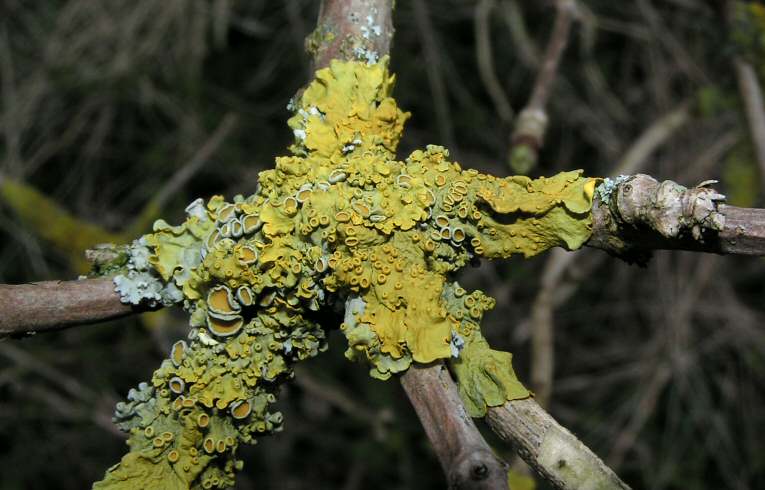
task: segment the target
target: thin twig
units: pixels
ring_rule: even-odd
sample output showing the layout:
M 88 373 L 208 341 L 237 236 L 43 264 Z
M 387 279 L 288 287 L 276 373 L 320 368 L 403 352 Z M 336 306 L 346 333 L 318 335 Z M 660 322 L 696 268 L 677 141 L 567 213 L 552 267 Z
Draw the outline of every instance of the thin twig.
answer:
M 494 0 L 481 0 L 475 8 L 474 17 L 474 29 L 476 41 L 476 56 L 478 61 L 479 75 L 499 115 L 503 122 L 509 123 L 513 116 L 513 110 L 505 92 L 495 73 L 491 43 L 490 15 L 496 4 Z
M 518 116 L 511 139 L 510 164 L 515 171 L 522 173 L 528 173 L 536 164 L 546 131 L 548 122 L 546 108 L 552 86 L 556 78 L 558 67 L 569 41 L 569 35 L 573 18 L 576 10 L 576 4 L 574 0 L 556 0 L 556 12 L 554 24 L 534 86 L 531 96 L 527 104 Z
M 532 69 L 538 66 L 540 61 L 541 55 L 539 50 L 529 34 L 523 14 L 516 0 L 503 0 L 502 5 L 502 12 L 503 18 L 508 29 L 513 43 L 513 47 L 518 57 L 525 67 Z
M 307 369 L 297 366 L 295 370 L 295 383 L 309 395 L 323 400 L 340 410 L 347 416 L 369 425 L 373 430 L 377 439 L 382 439 L 385 432 L 385 426 L 393 420 L 393 414 L 388 410 L 375 410 L 366 406 L 353 398 L 342 389 L 321 381 L 311 374 Z
M 20 146 L 21 142 L 21 131 L 17 119 L 17 103 L 15 73 L 6 22 L 5 19 L 0 25 L 0 98 L 5 109 L 0 120 L 6 148 L 4 165 L 10 175 L 17 176 L 21 166 Z
M 561 250 L 553 250 L 545 265 L 539 289 L 532 305 L 531 330 L 531 383 L 539 404 L 548 409 L 552 389 L 554 374 L 554 322 L 553 315 L 555 307 L 554 295 L 559 289 L 565 273 L 573 262 L 575 255 Z M 656 150 L 690 120 L 690 112 L 688 104 L 683 104 L 660 118 L 648 127 L 632 144 L 616 166 L 615 175 L 630 174 L 642 169 Z
M 548 408 L 552 389 L 555 359 L 554 348 L 554 324 L 553 320 L 554 300 L 554 295 L 556 288 L 572 259 L 572 254 L 560 249 L 552 250 L 550 256 L 545 264 L 540 285 L 532 307 L 531 356 L 531 385 L 538 403 L 544 408 Z
M 548 120 L 546 110 L 547 100 L 556 75 L 558 66 L 568 43 L 571 25 L 576 6 L 574 0 L 558 0 L 554 25 L 529 102 L 520 114 L 513 133 L 510 154 L 510 163 L 513 170 L 526 173 L 536 165 L 539 151 L 542 147 Z M 532 311 L 533 328 L 531 333 L 532 345 L 532 386 L 538 397 L 539 403 L 544 407 L 548 406 L 551 393 L 554 370 L 554 327 L 552 317 L 552 294 L 557 278 L 558 270 L 562 274 L 569 259 L 563 258 L 555 259 L 555 253 L 546 265 L 541 287 Z
M 556 14 L 553 29 L 545 51 L 542 63 L 534 85 L 533 91 L 526 108 L 538 110 L 544 110 L 549 98 L 550 91 L 557 75 L 558 67 L 569 41 L 571 24 L 576 11 L 576 4 L 574 0 L 556 0 Z
M 46 363 L 22 349 L 8 343 L 2 343 L 0 347 L 0 355 L 14 362 L 17 366 L 48 380 L 55 386 L 60 388 L 77 401 L 80 406 L 86 407 L 83 413 L 88 415 L 97 425 L 111 434 L 121 437 L 125 437 L 111 421 L 111 416 L 104 413 L 103 408 L 110 407 L 114 404 L 113 400 L 103 403 L 104 399 L 100 400 L 96 393 L 77 379 Z M 40 386 L 36 387 L 33 384 L 31 394 L 36 395 L 51 406 L 51 408 L 68 412 L 71 417 L 81 410 L 61 396 Z M 34 388 L 38 389 L 36 394 Z
M 0 355 L 9 359 L 18 365 L 23 367 L 32 372 L 48 380 L 65 391 L 73 397 L 85 401 L 92 402 L 96 397 L 96 393 L 75 378 L 67 375 L 61 371 L 52 367 L 20 348 L 10 343 L 3 343 L 0 347 Z
M 643 167 L 646 161 L 656 150 L 660 146 L 670 139 L 681 128 L 690 121 L 690 105 L 685 103 L 660 117 L 654 122 L 634 141 L 615 167 L 614 175 L 637 173 Z

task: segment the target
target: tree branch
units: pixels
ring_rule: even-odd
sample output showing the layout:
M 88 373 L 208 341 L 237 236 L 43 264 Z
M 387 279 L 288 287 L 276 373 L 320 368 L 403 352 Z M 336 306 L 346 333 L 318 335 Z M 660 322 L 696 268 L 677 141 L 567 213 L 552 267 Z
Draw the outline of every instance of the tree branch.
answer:
M 477 429 L 472 419 L 467 413 L 460 399 L 458 390 L 442 361 L 431 365 L 413 365 L 401 377 L 401 383 L 417 413 L 428 437 L 431 441 L 448 480 L 448 489 L 508 489 L 507 465 L 496 457 Z
M 331 60 L 336 59 L 342 60 L 359 59 L 370 56 L 381 57 L 389 53 L 394 30 L 392 23 L 393 0 L 325 0 L 321 5 L 316 29 L 306 40 L 306 49 L 313 57 L 313 66 L 315 70 L 328 66 Z
M 56 281 L 36 282 L 19 285 L 0 285 L 0 338 L 11 336 L 27 335 L 61 329 L 77 325 L 101 322 L 149 310 L 122 304 L 110 277 L 72 281 Z
M 723 254 L 765 255 L 765 209 L 743 208 L 718 204 L 725 197 L 706 187 L 685 188 L 671 181 L 660 182 L 647 175 L 639 174 L 623 180 L 609 188 L 605 183 L 597 190 L 593 210 L 593 225 L 592 236 L 586 244 L 632 261 L 644 261 L 648 252 L 658 249 L 674 249 Z
M 609 490 L 614 489 L 629 489 L 629 487 L 588 448 L 570 432 L 559 424 L 531 398 L 507 402 L 503 407 L 495 407 L 488 410 L 486 420 L 492 430 L 505 441 L 514 445 L 520 456 L 546 480 L 560 490 L 591 489 Z
M 450 488 L 479 489 L 508 489 L 506 465 L 495 456 L 467 414 L 459 397 L 459 392 L 442 362 L 429 366 L 411 366 L 400 379 L 406 393 L 414 407 L 440 461 L 443 468 Z M 388 54 L 393 35 L 392 16 L 393 0 L 326 0 L 321 4 L 317 29 L 306 40 L 306 48 L 314 57 L 314 68 L 318 69 L 329 65 L 332 59 L 355 60 L 363 53 L 380 57 Z
M 598 192 L 594 200 L 592 235 L 586 245 L 605 250 L 615 255 L 635 259 L 641 254 L 658 249 L 674 249 L 723 254 L 754 255 L 765 255 L 765 209 L 743 208 L 719 204 L 711 198 L 718 194 L 705 187 L 687 189 L 670 181 L 659 182 L 649 176 L 640 174 L 616 184 L 606 199 Z M 149 310 L 122 304 L 109 277 L 71 281 L 53 281 L 14 285 L 0 285 L 0 336 L 19 335 L 56 330 L 79 324 L 95 323 Z M 719 220 L 720 229 L 716 231 L 710 227 L 713 220 Z

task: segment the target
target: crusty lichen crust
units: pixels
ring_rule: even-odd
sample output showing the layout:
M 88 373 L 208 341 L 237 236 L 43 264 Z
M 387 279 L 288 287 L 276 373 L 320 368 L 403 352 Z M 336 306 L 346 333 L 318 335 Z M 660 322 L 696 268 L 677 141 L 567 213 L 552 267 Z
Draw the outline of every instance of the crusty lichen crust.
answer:
M 291 103 L 296 113 L 288 122 L 296 137 L 289 156 L 277 158 L 275 168 L 261 173 L 256 193 L 227 202 L 221 196 L 191 204 L 185 223 L 174 227 L 161 221 L 130 250 L 137 258 L 116 281 L 123 297 L 135 302 L 143 289 L 151 293 L 150 301 L 181 301 L 191 315 L 189 339 L 177 342 L 149 384 L 142 384 L 117 406 L 116 421 L 130 436 L 130 452 L 94 488 L 123 489 L 228 488 L 242 462 L 236 459 L 237 446 L 281 428 L 281 415 L 271 409 L 280 383 L 292 377 L 291 365 L 326 349 L 325 327 L 313 321 L 315 310 L 345 308 L 341 329 L 348 341 L 347 358 L 369 362 L 371 376 L 384 380 L 418 363 L 448 358 L 458 378 L 461 393 L 471 416 L 483 416 L 487 407 L 530 395 L 513 373 L 510 354 L 491 350 L 479 331 L 480 319 L 496 302 L 481 292 L 466 292 L 454 279 L 454 273 L 475 258 L 505 258 L 513 254 L 534 255 L 556 245 L 574 250 L 590 236 L 592 198 L 596 180 L 583 178 L 578 170 L 535 180 L 524 177 L 498 178 L 458 166 L 443 147 L 431 146 L 397 162 L 395 152 L 407 116 L 390 96 L 393 82 L 385 59 L 376 64 L 337 61 L 319 72 L 298 101 Z M 161 286 L 148 287 L 147 269 Z

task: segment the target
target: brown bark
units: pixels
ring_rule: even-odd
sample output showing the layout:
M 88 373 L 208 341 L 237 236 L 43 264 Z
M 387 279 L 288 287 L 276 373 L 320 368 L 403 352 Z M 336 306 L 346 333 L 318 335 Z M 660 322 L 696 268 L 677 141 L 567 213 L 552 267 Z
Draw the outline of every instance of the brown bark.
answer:
M 444 364 L 440 362 L 428 366 L 418 365 L 412 366 L 401 377 L 401 383 L 405 391 L 416 411 L 446 475 L 449 489 L 508 489 L 507 465 L 496 457 L 477 429 L 472 419 L 466 412 L 459 396 L 459 392 Z
M 389 53 L 394 30 L 392 24 L 393 0 L 325 0 L 321 5 L 316 29 L 306 40 L 306 48 L 313 57 L 313 68 L 318 69 L 328 66 L 331 60 L 364 59 L 367 55 L 381 57 Z
M 56 281 L 36 282 L 18 285 L 0 285 L 0 338 L 11 336 L 29 335 L 39 332 L 58 330 L 76 325 L 94 323 L 114 319 L 146 310 L 121 303 L 119 296 L 115 291 L 111 278 L 99 278 L 73 281 Z

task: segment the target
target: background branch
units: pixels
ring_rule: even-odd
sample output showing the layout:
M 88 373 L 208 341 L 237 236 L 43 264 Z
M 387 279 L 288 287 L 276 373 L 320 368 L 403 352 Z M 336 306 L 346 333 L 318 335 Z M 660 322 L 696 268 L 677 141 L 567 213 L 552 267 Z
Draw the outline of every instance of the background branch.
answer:
M 734 61 L 739 90 L 744 103 L 744 109 L 747 119 L 751 140 L 755 150 L 756 159 L 759 166 L 761 181 L 765 187 L 765 108 L 764 101 L 757 75 L 752 65 L 737 57 Z
M 556 0 L 556 13 L 553 28 L 536 78 L 531 96 L 527 104 L 519 114 L 513 131 L 509 158 L 511 167 L 516 172 L 526 174 L 536 165 L 539 151 L 542 146 L 548 123 L 546 108 L 552 86 L 556 78 L 558 67 L 569 40 L 571 26 L 576 7 L 575 0 Z
M 478 63 L 479 74 L 486 90 L 492 100 L 497 112 L 503 123 L 509 123 L 513 116 L 513 109 L 503 88 L 496 74 L 494 66 L 491 39 L 490 17 L 497 3 L 493 0 L 482 0 L 475 6 L 474 19 L 474 28 L 476 43 L 476 56 Z

